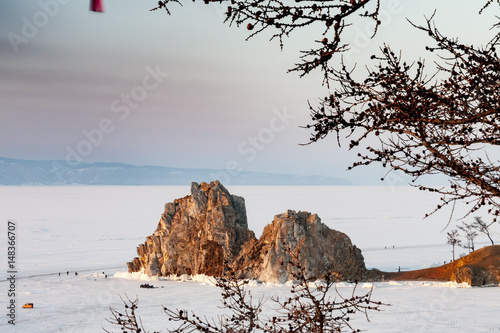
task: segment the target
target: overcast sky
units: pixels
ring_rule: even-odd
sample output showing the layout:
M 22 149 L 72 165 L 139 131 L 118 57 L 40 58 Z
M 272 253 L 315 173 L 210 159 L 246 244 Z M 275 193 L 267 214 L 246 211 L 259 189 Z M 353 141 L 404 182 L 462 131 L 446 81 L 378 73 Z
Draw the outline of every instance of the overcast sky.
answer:
M 309 132 L 298 127 L 308 123 L 308 99 L 313 103 L 327 92 L 316 75 L 302 79 L 286 71 L 297 61 L 300 48 L 305 49 L 318 36 L 311 31 L 301 33 L 286 42 L 284 51 L 280 52 L 277 42 L 268 42 L 270 35 L 261 35 L 246 41 L 247 30 L 222 24 L 222 7 L 188 2 L 182 7 L 176 4 L 170 6 L 173 15 L 169 16 L 163 11 L 149 12 L 157 0 L 104 0 L 105 14 L 89 12 L 87 0 L 0 1 L 0 156 L 28 159 L 66 159 L 76 162 L 112 161 L 141 165 L 159 165 L 175 167 L 224 169 L 237 167 L 243 170 L 307 175 L 314 174 L 348 178 L 356 183 L 375 183 L 384 173 L 376 167 L 347 173 L 346 170 L 357 154 L 338 147 L 334 135 L 322 142 L 307 146 L 298 146 L 308 141 Z M 382 0 L 383 28 L 375 40 L 369 40 L 364 32 L 366 22 L 351 32 L 354 50 L 347 61 L 363 64 L 382 42 L 387 40 L 396 49 L 404 49 L 404 56 L 412 60 L 424 55 L 425 35 L 412 30 L 405 17 L 421 23 L 424 15 L 431 15 L 437 1 Z M 464 40 L 481 43 L 489 39 L 487 29 L 498 11 L 493 9 L 480 17 L 475 14 L 481 5 L 455 0 L 452 8 L 438 8 L 438 26 L 446 33 Z

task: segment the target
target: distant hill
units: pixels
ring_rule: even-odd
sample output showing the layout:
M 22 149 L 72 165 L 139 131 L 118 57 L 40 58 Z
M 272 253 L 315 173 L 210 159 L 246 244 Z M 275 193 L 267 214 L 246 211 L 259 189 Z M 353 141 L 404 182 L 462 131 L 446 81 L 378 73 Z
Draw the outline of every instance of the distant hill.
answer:
M 120 163 L 80 163 L 74 166 L 68 165 L 67 161 L 49 160 L 42 160 L 38 161 L 15 159 L 0 157 L 0 185 L 131 185 L 187 185 L 194 181 L 197 182 L 219 180 L 225 185 L 352 185 L 349 181 L 341 178 L 318 176 L 300 176 L 288 174 L 278 174 L 251 172 L 240 172 L 224 170 L 176 168 L 156 166 L 137 166 Z
M 384 272 L 372 270 L 371 277 L 374 281 L 381 276 L 390 280 L 403 281 L 421 281 L 430 280 L 445 281 L 466 282 L 473 286 L 479 286 L 492 284 L 498 286 L 500 282 L 500 245 L 493 245 L 484 247 L 452 262 L 441 266 L 417 270 L 402 272 Z

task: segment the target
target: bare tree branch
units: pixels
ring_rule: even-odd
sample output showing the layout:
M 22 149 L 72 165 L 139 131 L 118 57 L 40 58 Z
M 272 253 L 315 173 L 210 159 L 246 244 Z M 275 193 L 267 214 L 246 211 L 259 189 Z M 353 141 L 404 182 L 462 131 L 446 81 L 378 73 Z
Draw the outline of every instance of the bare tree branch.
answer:
M 336 132 L 338 139 L 343 132 L 350 139 L 349 150 L 370 139 L 377 138 L 378 146 L 368 145 L 366 153 L 359 153 L 360 161 L 355 163 L 352 167 L 377 163 L 412 176 L 414 181 L 425 175 L 443 174 L 449 177 L 450 187 L 437 188 L 420 185 L 420 189 L 440 193 L 444 196 L 435 211 L 447 204 L 462 200 L 472 205 L 469 214 L 484 206 L 490 206 L 489 211 L 495 222 L 500 212 L 500 171 L 498 161 L 491 161 L 486 152 L 500 145 L 500 62 L 496 49 L 499 44 L 500 36 L 495 36 L 484 48 L 476 48 L 445 37 L 435 28 L 431 16 L 425 26 L 417 27 L 434 39 L 435 45 L 426 49 L 432 52 L 440 52 L 444 62 L 430 78 L 424 74 L 424 62 L 420 60 L 410 63 L 406 62 L 387 45 L 381 48 L 381 55 L 371 57 L 379 62 L 375 69 L 369 70 L 366 78 L 362 81 L 355 80 L 345 66 L 331 76 L 340 86 L 334 93 L 320 101 L 319 106 L 310 108 L 313 124 L 306 126 L 314 131 L 310 143 L 325 138 L 330 132 Z

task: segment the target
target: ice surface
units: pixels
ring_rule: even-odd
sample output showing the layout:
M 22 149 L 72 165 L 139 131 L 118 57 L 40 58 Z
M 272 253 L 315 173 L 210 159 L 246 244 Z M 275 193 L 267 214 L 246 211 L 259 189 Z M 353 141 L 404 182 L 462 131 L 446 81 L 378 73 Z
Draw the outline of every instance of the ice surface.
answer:
M 120 308 L 120 296 L 139 297 L 139 312 L 148 330 L 153 331 L 168 327 L 161 305 L 189 309 L 210 316 L 219 314 L 219 291 L 207 277 L 160 279 L 127 274 L 125 263 L 135 257 L 135 247 L 155 230 L 165 203 L 189 194 L 189 186 L 7 187 L 0 187 L 1 248 L 6 249 L 7 220 L 16 221 L 17 247 L 17 326 L 8 325 L 5 314 L 0 324 L 0 332 L 100 332 L 102 327 L 112 328 L 104 320 L 109 317 L 109 306 Z M 335 187 L 253 187 L 236 186 L 228 188 L 230 192 L 245 197 L 250 228 L 259 236 L 264 226 L 285 209 L 305 210 L 317 213 L 328 226 L 346 233 L 363 252 L 367 266 L 388 270 L 425 268 L 451 260 L 450 246 L 446 244 L 446 231 L 441 232 L 449 221 L 449 211 L 444 211 L 424 220 L 423 216 L 437 204 L 437 198 L 409 187 L 380 186 L 376 187 L 341 186 Z M 355 320 L 357 327 L 373 332 L 485 332 L 500 331 L 498 300 L 500 288 L 476 288 L 450 283 L 412 282 L 374 283 L 374 299 L 392 304 L 382 312 L 372 314 L 368 323 L 363 317 Z M 250 287 L 255 296 L 285 295 L 289 289 L 288 285 L 252 283 Z M 8 284 L 5 278 L 0 278 L 1 306 L 6 310 Z M 342 283 L 337 286 L 341 292 L 350 293 L 353 285 Z M 21 309 L 20 304 L 34 302 L 35 309 Z M 138 288 L 145 281 L 158 287 L 154 289 Z M 477 248 L 489 243 L 482 235 L 477 241 Z M 493 239 L 500 241 L 498 227 L 494 230 Z M 455 218 L 464 212 L 463 207 L 457 207 Z M 6 254 L 1 265 L 6 275 Z

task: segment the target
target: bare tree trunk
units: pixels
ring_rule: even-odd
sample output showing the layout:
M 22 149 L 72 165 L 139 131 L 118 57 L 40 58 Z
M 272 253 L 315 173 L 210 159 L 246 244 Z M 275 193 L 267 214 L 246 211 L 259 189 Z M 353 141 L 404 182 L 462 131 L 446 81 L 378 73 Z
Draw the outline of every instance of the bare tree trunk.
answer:
M 485 234 L 487 235 L 487 236 L 491 242 L 492 245 L 495 245 L 494 242 L 490 236 L 489 232 Z

